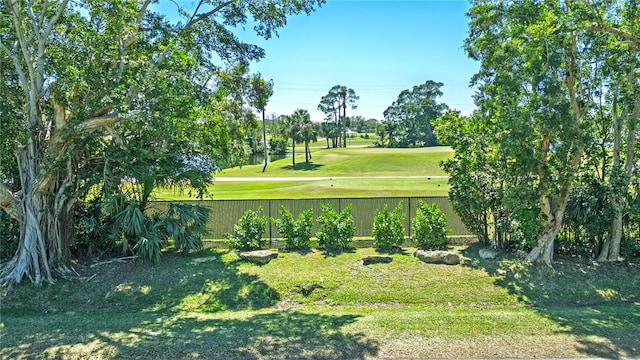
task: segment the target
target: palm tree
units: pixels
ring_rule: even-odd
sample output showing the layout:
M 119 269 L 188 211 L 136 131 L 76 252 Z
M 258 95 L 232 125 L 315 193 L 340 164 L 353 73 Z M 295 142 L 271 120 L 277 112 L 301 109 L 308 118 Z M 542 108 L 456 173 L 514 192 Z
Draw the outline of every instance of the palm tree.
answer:
M 309 144 L 312 141 L 317 141 L 317 128 L 313 122 L 311 121 L 309 112 L 307 110 L 303 110 L 300 114 L 300 118 L 299 133 L 301 139 L 305 145 L 305 162 L 308 164 L 311 158 L 311 154 Z
M 301 124 L 305 116 L 305 113 L 308 114 L 307 110 L 299 109 L 293 112 L 293 114 L 288 117 L 287 125 L 289 136 L 292 141 L 292 165 L 296 166 L 295 165 L 295 144 L 302 141 L 300 129 L 301 129 Z

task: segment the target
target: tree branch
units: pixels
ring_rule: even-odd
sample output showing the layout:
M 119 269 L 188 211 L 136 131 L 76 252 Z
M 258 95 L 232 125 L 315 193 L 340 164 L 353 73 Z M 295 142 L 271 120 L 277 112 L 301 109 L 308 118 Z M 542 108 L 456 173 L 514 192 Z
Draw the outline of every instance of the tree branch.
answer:
M 198 15 L 197 16 L 197 12 L 200 6 L 197 7 L 196 10 L 192 16 L 190 21 L 180 30 L 184 31 L 188 29 L 199 22 L 211 16 L 227 6 L 231 5 L 235 0 L 229 0 L 222 3 L 215 8 L 205 13 Z
M 0 181 L 0 207 L 12 218 L 20 222 L 22 222 L 24 218 L 24 214 L 22 210 L 21 203 L 16 196 L 12 193 L 10 189 L 4 182 Z
M 112 115 L 107 115 L 91 118 L 85 121 L 78 126 L 77 129 L 78 132 L 91 132 L 96 130 L 100 128 L 105 128 L 118 122 L 122 119 L 120 117 L 117 113 Z
M 635 36 L 629 33 L 614 27 L 604 25 L 599 22 L 594 23 L 591 27 L 592 30 L 604 32 L 613 35 L 617 36 L 630 41 L 635 44 L 640 45 L 640 37 Z
M 129 47 L 137 41 L 137 35 L 141 27 L 143 18 L 146 11 L 152 0 L 145 0 L 139 11 L 137 16 L 135 29 L 132 34 L 130 34 L 127 38 L 123 39 L 122 43 L 124 48 Z

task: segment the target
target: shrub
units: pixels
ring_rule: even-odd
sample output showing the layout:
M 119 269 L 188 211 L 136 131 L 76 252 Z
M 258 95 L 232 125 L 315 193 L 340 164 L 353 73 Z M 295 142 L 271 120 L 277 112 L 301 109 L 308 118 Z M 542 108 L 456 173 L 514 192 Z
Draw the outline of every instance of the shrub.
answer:
M 150 261 L 155 264 L 159 262 L 162 255 L 162 249 L 165 244 L 163 240 L 157 233 L 153 232 L 149 232 L 147 236 L 143 236 L 139 237 L 133 248 L 133 249 L 138 257 L 146 261 Z
M 389 211 L 387 205 L 385 204 L 383 211 L 376 210 L 376 214 L 374 218 L 372 234 L 374 245 L 379 249 L 383 251 L 389 251 L 395 246 L 400 246 L 404 241 L 404 228 L 403 224 L 405 215 L 402 211 L 402 202 L 399 202 L 395 209 L 393 211 Z
M 260 206 L 256 212 L 249 210 L 245 211 L 243 215 L 234 226 L 233 234 L 227 234 L 227 237 L 234 249 L 241 251 L 249 251 L 259 249 L 268 243 L 268 239 L 263 239 L 263 235 L 265 231 L 266 221 L 266 216 L 260 216 L 257 214 L 263 210 Z
M 640 259 L 640 239 L 635 237 L 624 237 L 621 242 L 621 250 L 620 252 L 623 257 L 627 259 Z
M 420 200 L 420 206 L 417 210 L 416 216 L 413 221 L 412 226 L 414 243 L 421 249 L 441 249 L 446 247 L 447 242 L 446 215 L 434 204 L 427 204 Z
M 270 149 L 272 154 L 279 154 L 284 155 L 287 151 L 288 141 L 282 137 L 274 137 L 276 138 L 271 138 L 269 142 L 270 144 Z
M 0 225 L 0 263 L 4 263 L 14 256 L 18 249 L 20 230 L 17 221 L 13 220 L 7 213 L 0 209 Z
M 167 237 L 173 238 L 175 248 L 184 252 L 200 249 L 202 248 L 202 237 L 206 231 L 206 225 L 208 221 L 210 209 L 200 205 L 176 204 L 171 203 L 169 206 L 166 216 L 162 221 L 164 224 Z
M 316 219 L 321 227 L 320 231 L 315 234 L 318 239 L 319 247 L 324 248 L 325 252 L 329 253 L 338 252 L 347 248 L 353 237 L 355 232 L 355 227 L 353 224 L 353 217 L 351 213 L 352 204 L 349 204 L 340 214 L 335 210 L 331 204 L 326 205 L 322 205 L 322 214 Z
M 296 221 L 292 214 L 282 205 L 280 211 L 282 219 L 272 219 L 272 220 L 279 232 L 285 239 L 285 249 L 290 250 L 309 250 L 310 244 L 311 230 L 313 226 L 313 210 L 311 209 L 306 210 L 299 214 L 299 215 Z

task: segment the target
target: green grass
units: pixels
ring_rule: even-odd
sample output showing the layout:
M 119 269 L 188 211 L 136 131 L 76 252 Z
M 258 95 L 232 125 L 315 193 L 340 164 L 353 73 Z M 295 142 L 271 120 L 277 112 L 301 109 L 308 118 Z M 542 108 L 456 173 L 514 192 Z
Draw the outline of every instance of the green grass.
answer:
M 453 155 L 453 151 L 448 147 L 432 147 L 430 148 L 400 149 L 376 148 L 348 148 L 326 149 L 312 149 L 312 160 L 310 164 L 305 164 L 304 157 L 304 151 L 296 156 L 296 166 L 293 166 L 291 158 L 281 159 L 269 164 L 266 171 L 262 172 L 262 165 L 251 165 L 223 170 L 217 177 L 343 177 L 356 176 L 361 177 L 384 176 L 442 176 L 447 174 L 439 167 L 439 161 L 448 159 Z
M 1 305 L 0 336 L 2 343 L 0 358 L 147 358 L 270 359 L 294 356 L 300 359 L 430 358 L 446 356 L 451 358 L 540 357 L 609 357 L 636 356 L 640 351 L 640 293 L 640 267 L 631 264 L 597 265 L 575 261 L 559 262 L 555 273 L 508 258 L 489 261 L 476 258 L 477 247 L 460 248 L 466 259 L 461 266 L 426 265 L 410 255 L 411 249 L 394 255 L 392 263 L 362 266 L 362 255 L 375 253 L 374 249 L 360 249 L 330 257 L 316 251 L 307 253 L 283 252 L 269 264 L 260 266 L 240 261 L 236 253 L 210 249 L 187 256 L 167 254 L 157 267 L 139 262 L 115 263 L 91 267 L 76 265 L 76 270 L 83 280 L 59 279 L 55 286 L 38 288 L 27 284 L 4 290 Z M 318 285 L 310 294 L 300 290 L 309 284 Z M 214 256 L 214 261 L 200 262 L 196 259 Z
M 369 179 L 353 178 L 352 179 L 277 181 L 256 181 L 252 182 L 240 181 L 228 182 L 224 181 L 215 182 L 211 189 L 214 199 L 224 200 L 231 199 L 267 199 L 290 198 L 316 198 L 405 196 L 448 196 L 448 186 L 447 179 L 440 178 L 430 179 L 406 178 L 400 179 L 378 178 Z M 191 199 L 187 193 L 181 193 L 171 190 L 159 190 L 155 194 L 157 200 L 170 200 Z
M 321 198 L 391 196 L 447 196 L 449 187 L 447 179 L 442 177 L 446 175 L 439 165 L 440 161 L 450 158 L 453 153 L 449 147 L 433 147 L 429 148 L 405 149 L 363 148 L 313 149 L 313 160 L 308 164 L 304 162 L 304 154 L 297 156 L 297 164 L 293 166 L 290 159 L 282 159 L 269 164 L 266 171 L 262 173 L 262 165 L 252 165 L 228 169 L 216 175 L 217 180 L 209 189 L 215 199 Z M 192 199 L 186 191 L 181 193 L 170 189 L 160 189 L 153 194 L 160 200 L 171 200 Z M 228 178 L 252 178 L 255 181 L 222 181 Z M 266 177 L 283 179 L 278 181 L 259 181 Z M 300 180 L 306 178 L 323 178 L 322 180 L 314 179 Z

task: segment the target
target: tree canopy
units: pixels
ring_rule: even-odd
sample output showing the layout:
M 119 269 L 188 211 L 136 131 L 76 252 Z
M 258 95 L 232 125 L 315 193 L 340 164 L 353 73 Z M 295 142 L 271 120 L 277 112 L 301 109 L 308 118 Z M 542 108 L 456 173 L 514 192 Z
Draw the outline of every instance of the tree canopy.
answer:
M 410 89 L 403 90 L 398 96 L 397 100 L 392 103 L 384 112 L 383 127 L 380 128 L 379 134 L 386 136 L 388 141 L 386 146 L 395 147 L 412 147 L 431 146 L 440 145 L 434 133 L 431 122 L 441 116 L 448 107 L 443 103 L 439 103 L 435 100 L 443 94 L 440 88 L 444 85 L 442 83 L 429 80 L 423 84 L 417 85 Z
M 359 99 L 354 90 L 342 85 L 336 85 L 331 88 L 327 94 L 322 97 L 317 109 L 327 114 L 327 119 L 331 119 L 332 115 L 335 124 L 338 129 L 342 128 L 342 133 L 335 131 L 332 134 L 337 137 L 341 136 L 342 138 L 343 147 L 347 147 L 346 136 L 347 126 L 346 109 L 348 105 L 353 110 L 357 108 L 355 102 Z M 339 142 L 337 138 L 334 138 L 334 147 L 336 147 Z M 340 112 L 342 109 L 342 116 Z
M 157 181 L 168 181 L 179 186 L 188 184 L 202 192 L 213 169 L 234 157 L 242 147 L 241 132 L 256 121 L 244 107 L 244 76 L 235 76 L 235 71 L 264 56 L 264 49 L 244 42 L 232 33 L 234 28 L 252 22 L 255 33 L 268 39 L 285 23 L 288 15 L 312 12 L 324 0 L 222 1 L 176 2 L 177 15 L 169 18 L 150 0 L 120 2 L 106 1 L 0 1 L 0 67 L 3 79 L 0 88 L 1 143 L 3 148 L 0 178 L 0 207 L 19 224 L 20 238 L 16 257 L 4 264 L 0 274 L 1 282 L 20 282 L 26 275 L 35 283 L 52 282 L 51 266 L 65 261 L 72 241 L 72 228 L 75 203 L 98 186 L 100 197 L 123 191 L 123 183 L 138 189 L 142 203 Z
M 452 176 L 452 200 L 471 229 L 496 246 L 516 246 L 528 252 L 527 259 L 551 265 L 557 238 L 564 224 L 574 225 L 580 236 L 591 237 L 590 252 L 600 254 L 600 259 L 617 260 L 619 256 L 623 214 L 629 210 L 630 200 L 635 196 L 628 186 L 632 183 L 638 116 L 640 112 L 640 83 L 637 70 L 640 28 L 636 1 L 583 0 L 566 2 L 519 0 L 515 1 L 474 1 L 469 12 L 470 28 L 465 47 L 470 57 L 480 62 L 481 68 L 472 80 L 478 89 L 475 99 L 478 110 L 468 118 L 452 111 L 438 121 L 437 132 L 440 138 L 455 149 L 455 157 L 444 165 Z M 603 205 L 597 210 L 586 206 L 595 203 Z M 592 201 L 585 197 L 586 193 L 600 201 Z

